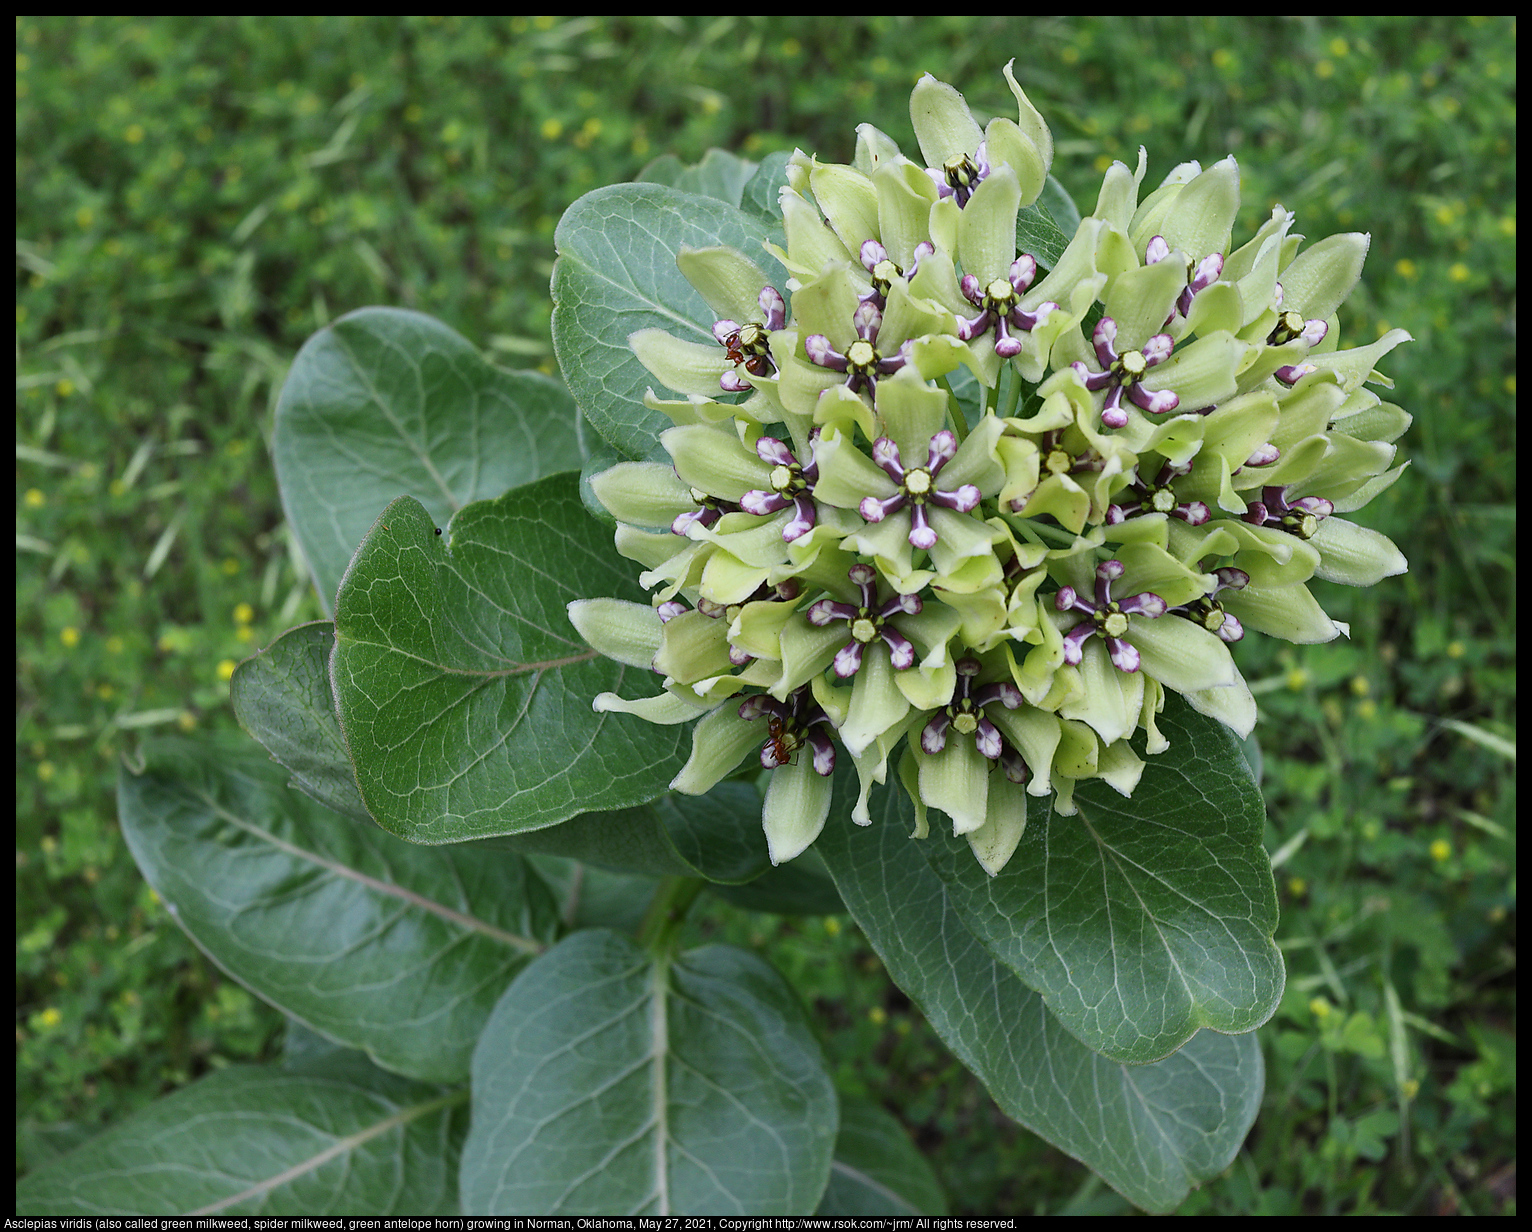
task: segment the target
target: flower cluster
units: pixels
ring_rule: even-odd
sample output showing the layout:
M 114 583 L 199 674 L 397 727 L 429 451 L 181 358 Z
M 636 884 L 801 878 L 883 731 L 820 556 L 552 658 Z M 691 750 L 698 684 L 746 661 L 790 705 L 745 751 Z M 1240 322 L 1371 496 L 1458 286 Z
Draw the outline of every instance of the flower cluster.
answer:
M 854 820 L 867 824 L 869 790 L 893 769 L 915 802 L 919 835 L 940 810 L 994 875 L 1020 842 L 1031 795 L 1071 814 L 1075 783 L 1095 777 L 1130 795 L 1144 766 L 1128 739 L 1141 729 L 1149 756 L 1168 746 L 1155 724 L 1167 689 L 1246 736 L 1257 712 L 1231 651 L 1249 630 L 1305 644 L 1344 634 L 1307 589 L 1312 577 L 1364 587 L 1407 567 L 1391 541 L 1344 518 L 1398 478 L 1394 445 L 1410 418 L 1366 388 L 1383 356 L 1409 335 L 1395 329 L 1370 346 L 1340 350 L 1335 312 L 1359 278 L 1369 237 L 1342 233 L 1305 247 L 1282 206 L 1244 244 L 1232 244 L 1240 184 L 1235 160 L 1180 166 L 1140 200 L 1146 158 L 1108 170 L 1094 209 L 1047 267 L 1041 253 L 1017 251 L 1018 218 L 1046 188 L 1053 140 L 1007 66 L 1019 114 L 979 126 L 954 88 L 924 76 L 910 99 L 919 160 L 865 124 L 850 167 L 794 153 L 780 195 L 785 246 L 766 245 L 785 273 L 772 280 L 751 255 L 723 247 L 682 252 L 680 268 L 717 314 L 713 346 L 643 330 L 628 341 L 645 367 L 682 400 L 645 399 L 675 422 L 660 438 L 673 464 L 624 462 L 595 477 L 593 491 L 618 520 L 617 548 L 640 565 L 652 607 L 597 599 L 570 605 L 573 622 L 597 650 L 663 675 L 663 691 L 639 702 L 604 693 L 595 705 L 667 724 L 699 719 L 676 790 L 704 793 L 755 751 L 771 773 L 763 819 L 773 862 L 793 858 L 816 838 L 830 809 L 830 776 L 842 750 L 861 779 Z

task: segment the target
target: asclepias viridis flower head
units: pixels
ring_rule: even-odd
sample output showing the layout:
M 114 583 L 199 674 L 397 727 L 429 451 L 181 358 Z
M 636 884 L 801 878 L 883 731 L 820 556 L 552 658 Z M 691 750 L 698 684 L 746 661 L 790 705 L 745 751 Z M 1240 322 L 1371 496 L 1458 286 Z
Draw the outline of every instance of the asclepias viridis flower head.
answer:
M 1051 259 L 1017 248 L 1018 219 L 1048 187 L 1053 139 L 1007 64 L 1016 110 L 979 126 L 957 90 L 927 75 L 914 86 L 909 110 L 919 149 L 907 151 L 871 124 L 859 127 L 854 163 L 837 166 L 795 151 L 779 189 L 784 245 L 767 247 L 789 276 L 772 284 L 754 254 L 723 247 L 683 250 L 679 267 L 715 311 L 712 348 L 646 329 L 629 340 L 644 367 L 687 401 L 648 400 L 676 422 L 660 439 L 671 462 L 624 462 L 593 478 L 592 491 L 618 521 L 618 549 L 639 564 L 650 605 L 591 599 L 570 605 L 571 620 L 597 651 L 660 674 L 661 691 L 638 702 L 603 693 L 595 705 L 662 723 L 695 722 L 691 756 L 671 786 L 698 794 L 743 768 L 770 771 L 762 815 L 772 861 L 790 860 L 812 844 L 829 816 L 832 772 L 846 758 L 861 782 L 853 819 L 868 824 L 867 794 L 893 770 L 915 800 L 918 835 L 939 811 L 993 876 L 1005 866 L 1024 834 L 1029 796 L 1071 814 L 1076 782 L 1093 777 L 1130 796 L 1145 765 L 1130 737 L 1151 757 L 1169 746 L 1154 724 L 1168 689 L 1244 737 L 1255 727 L 1257 706 L 1236 662 L 1249 635 L 1318 643 L 1345 634 L 1307 588 L 1313 578 L 1366 587 L 1407 567 L 1393 543 L 1347 518 L 1400 475 L 1394 445 L 1410 418 L 1367 388 L 1383 355 L 1410 336 L 1396 329 L 1369 346 L 1341 349 L 1335 312 L 1359 279 L 1369 237 L 1343 233 L 1306 246 L 1282 206 L 1243 244 L 1234 240 L 1240 178 L 1235 160 L 1181 166 L 1141 197 L 1146 160 L 1108 170 L 1095 207 Z

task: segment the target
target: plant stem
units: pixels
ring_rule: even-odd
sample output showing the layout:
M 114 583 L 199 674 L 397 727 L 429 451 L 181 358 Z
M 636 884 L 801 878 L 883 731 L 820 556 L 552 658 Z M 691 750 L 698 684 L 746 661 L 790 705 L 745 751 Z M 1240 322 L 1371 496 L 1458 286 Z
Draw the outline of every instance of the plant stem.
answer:
M 657 957 L 663 958 L 673 950 L 682 924 L 689 908 L 705 885 L 703 879 L 678 876 L 665 876 L 659 883 L 639 928 L 637 941 Z
M 949 403 L 949 413 L 953 423 L 953 430 L 959 444 L 965 440 L 969 430 L 962 408 L 946 377 L 940 375 L 936 379 L 939 386 L 947 392 Z
M 1013 418 L 1019 399 L 1022 381 L 1019 373 L 1013 364 L 1007 363 L 1005 369 L 1010 374 L 1010 385 L 1008 386 L 1004 409 L 996 412 L 1002 418 Z

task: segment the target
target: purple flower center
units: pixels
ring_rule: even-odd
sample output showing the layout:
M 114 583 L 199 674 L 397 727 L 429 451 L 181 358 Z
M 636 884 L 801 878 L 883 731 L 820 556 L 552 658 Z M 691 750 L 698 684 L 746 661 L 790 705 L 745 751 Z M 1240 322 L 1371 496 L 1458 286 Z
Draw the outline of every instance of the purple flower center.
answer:
M 1250 503 L 1242 519 L 1254 525 L 1281 530 L 1305 541 L 1313 537 L 1323 519 L 1333 514 L 1335 505 L 1328 499 L 1310 496 L 1288 502 L 1285 485 L 1263 487 L 1261 501 Z
M 1003 358 L 1011 358 L 1020 353 L 1023 343 L 1009 334 L 1010 328 L 1028 332 L 1045 321 L 1060 306 L 1050 301 L 1040 304 L 1035 311 L 1027 312 L 1019 308 L 1019 300 L 1036 276 L 1036 260 L 1030 254 L 1022 254 L 1013 262 L 1007 278 L 996 278 L 983 288 L 974 276 L 965 274 L 960 285 L 963 295 L 982 312 L 972 320 L 960 319 L 958 333 L 960 340 L 969 341 L 993 329 L 996 336 L 995 353 Z
M 865 387 L 874 393 L 877 377 L 898 372 L 907 362 L 908 342 L 895 353 L 884 357 L 874 345 L 884 316 L 876 303 L 869 299 L 859 304 L 852 320 L 858 337 L 843 354 L 835 350 L 825 335 L 815 334 L 804 338 L 805 352 L 810 361 L 819 366 L 848 374 L 847 385 L 855 394 Z
M 1147 482 L 1136 478 L 1118 497 L 1118 502 L 1107 507 L 1105 521 L 1109 524 L 1119 524 L 1129 519 L 1152 513 L 1164 513 L 1194 526 L 1205 524 L 1212 517 L 1208 506 L 1202 501 L 1179 502 L 1172 486 L 1174 479 L 1190 473 L 1193 465 L 1189 462 L 1178 465 L 1167 460 L 1154 480 Z
M 1217 593 L 1227 589 L 1241 589 L 1249 583 L 1249 575 L 1243 571 L 1232 567 L 1225 567 L 1215 570 L 1216 583 L 1213 589 L 1200 599 L 1169 609 L 1173 613 L 1191 621 L 1229 643 L 1240 641 L 1245 633 L 1238 618 L 1227 612 L 1216 598 Z
M 883 436 L 873 443 L 873 460 L 898 486 L 899 490 L 892 496 L 881 499 L 870 495 L 862 499 L 858 508 L 862 517 L 871 522 L 880 522 L 890 514 L 910 504 L 912 524 L 908 539 L 912 546 L 925 549 L 933 548 L 939 536 L 929 521 L 925 506 L 931 503 L 959 512 L 969 512 L 979 504 L 982 494 L 975 484 L 964 484 L 954 490 L 941 490 L 936 487 L 935 477 L 956 452 L 956 436 L 945 428 L 929 438 L 927 465 L 905 470 L 897 443 Z
M 810 686 L 805 685 L 794 692 L 783 702 L 764 694 L 748 697 L 739 706 L 739 715 L 749 722 L 766 716 L 768 725 L 768 737 L 760 752 L 760 761 L 763 768 L 772 769 L 790 763 L 794 755 L 805 746 L 810 747 L 813 767 L 817 775 L 828 776 L 833 773 L 836 757 L 833 741 L 825 729 L 831 726 L 828 716 L 813 699 Z
M 716 321 L 712 331 L 717 341 L 724 346 L 729 362 L 742 366 L 751 376 L 768 377 L 776 370 L 770 354 L 769 336 L 772 331 L 784 328 L 786 321 L 786 304 L 779 292 L 767 285 L 760 293 L 758 301 L 764 321 L 742 324 L 726 319 Z M 736 372 L 725 372 L 720 378 L 720 388 L 727 392 L 745 392 L 753 387 Z
M 1178 408 L 1180 398 L 1172 391 L 1150 391 L 1140 383 L 1147 371 L 1168 359 L 1174 349 L 1174 340 L 1167 334 L 1158 334 L 1150 338 L 1140 350 L 1132 350 L 1119 354 L 1114 347 L 1118 327 L 1111 317 L 1101 317 L 1093 332 L 1093 347 L 1104 370 L 1092 373 L 1084 363 L 1077 361 L 1071 365 L 1090 391 L 1108 390 L 1101 417 L 1103 425 L 1113 428 L 1125 427 L 1129 417 L 1121 405 L 1124 389 L 1133 403 L 1148 413 L 1163 414 Z
M 1075 666 L 1082 661 L 1084 641 L 1099 634 L 1106 643 L 1112 663 L 1121 671 L 1131 673 L 1140 669 L 1140 652 L 1125 640 L 1132 614 L 1156 619 L 1168 610 L 1165 600 L 1151 592 L 1145 592 L 1120 600 L 1112 600 L 1111 584 L 1122 576 L 1126 569 L 1119 560 L 1108 560 L 1096 566 L 1095 603 L 1083 598 L 1072 586 L 1061 587 L 1054 602 L 1058 611 L 1075 610 L 1088 618 L 1073 628 L 1062 640 L 1065 662 Z
M 862 599 L 860 606 L 825 598 L 811 605 L 806 614 L 810 623 L 823 628 L 836 620 L 846 621 L 852 640 L 836 654 L 833 667 L 836 675 L 845 678 L 855 675 L 862 665 L 864 647 L 880 637 L 888 647 L 892 664 L 897 670 L 906 670 L 915 664 L 915 647 L 899 630 L 888 623 L 890 617 L 900 613 L 917 615 L 922 609 L 923 603 L 919 596 L 898 594 L 879 604 L 876 597 L 876 570 L 868 564 L 855 564 L 847 573 L 859 589 Z
M 999 731 L 983 712 L 986 706 L 997 702 L 1009 709 L 1015 709 L 1023 702 L 1019 689 L 1009 681 L 999 681 L 974 688 L 981 666 L 976 659 L 963 658 L 954 665 L 958 676 L 957 685 L 951 702 L 933 715 L 922 730 L 921 747 L 924 752 L 934 755 L 944 751 L 949 730 L 973 738 L 978 751 L 990 761 L 1000 761 L 1010 781 L 1024 783 L 1028 775 L 1026 764 L 1005 741 Z
M 807 534 L 817 524 L 817 508 L 811 494 L 819 475 L 818 461 L 813 458 L 818 432 L 816 427 L 810 441 L 811 461 L 807 466 L 800 465 L 794 454 L 780 441 L 771 437 L 761 437 L 756 444 L 756 452 L 761 459 L 772 466 L 769 478 L 770 490 L 757 489 L 746 492 L 740 500 L 743 511 L 762 516 L 770 515 L 792 504 L 796 514 L 782 530 L 783 541 L 791 542 Z

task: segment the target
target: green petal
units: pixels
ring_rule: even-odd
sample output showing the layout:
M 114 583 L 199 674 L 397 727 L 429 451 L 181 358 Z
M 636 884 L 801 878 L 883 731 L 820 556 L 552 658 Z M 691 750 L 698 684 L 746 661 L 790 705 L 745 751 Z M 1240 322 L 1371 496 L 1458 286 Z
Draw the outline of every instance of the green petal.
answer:
M 1243 739 L 1249 736 L 1257 721 L 1257 708 L 1247 685 L 1241 676 L 1233 686 L 1191 692 L 1184 695 L 1188 703 L 1200 713 L 1224 723 Z
M 857 339 L 853 318 L 859 304 L 857 288 L 853 281 L 849 265 L 842 263 L 825 268 L 820 276 L 806 282 L 791 294 L 793 320 L 801 339 L 814 334 L 824 335 L 836 350 L 844 354 L 848 346 Z M 839 381 L 847 379 L 843 373 L 832 373 Z
M 924 462 L 931 437 L 943 427 L 948 409 L 948 397 L 944 390 L 927 385 L 913 365 L 907 365 L 892 377 L 878 381 L 877 409 L 882 422 L 882 433 L 895 441 L 905 459 L 918 457 Z M 947 486 L 947 471 L 957 462 L 955 457 L 943 470 L 940 477 L 943 486 Z
M 920 78 L 912 92 L 910 102 L 911 119 L 926 166 L 940 170 L 947 159 L 957 156 L 974 154 L 983 136 L 962 96 L 956 89 L 927 73 Z
M 1186 282 L 1184 263 L 1173 254 L 1171 258 L 1153 265 L 1140 266 L 1108 280 L 1103 314 L 1116 322 L 1119 331 L 1115 345 L 1119 353 L 1141 348 L 1150 337 L 1159 334 Z M 1147 384 L 1157 384 L 1153 379 L 1164 372 L 1165 365 L 1152 369 Z
M 1140 252 L 1155 234 L 1162 235 L 1172 249 L 1180 249 L 1196 262 L 1214 252 L 1226 253 L 1240 202 L 1238 165 L 1230 155 L 1194 177 L 1167 200 L 1164 209 L 1155 214 L 1144 205 L 1135 217 L 1129 233 Z
M 990 715 L 992 720 L 1022 757 L 1031 772 L 1027 787 L 1028 794 L 1039 796 L 1049 794 L 1054 760 L 1062 735 L 1061 722 L 1057 716 L 1030 705 L 1024 705 L 1012 711 L 998 706 Z
M 893 480 L 864 453 L 855 447 L 849 434 L 826 427 L 820 438 L 816 456 L 819 466 L 819 476 L 814 489 L 815 500 L 854 511 L 868 494 L 885 500 L 899 490 Z
M 705 566 L 699 585 L 699 594 L 711 602 L 727 606 L 742 603 L 767 580 L 768 567 L 747 564 L 728 551 L 722 550 L 714 553 Z
M 687 485 L 680 480 L 673 468 L 662 463 L 624 462 L 591 477 L 591 487 L 600 503 L 621 522 L 640 527 L 668 527 L 676 516 L 695 507 Z
M 1151 390 L 1171 389 L 1178 394 L 1183 409 L 1188 412 L 1216 405 L 1234 396 L 1238 388 L 1237 370 L 1247 345 L 1224 331 L 1200 338 L 1188 346 L 1178 347 L 1170 359 L 1150 370 L 1145 376 L 1144 385 Z
M 1014 853 L 1023 835 L 1027 817 L 1027 794 L 1023 786 L 1012 782 L 1001 773 L 990 778 L 984 824 L 966 836 L 977 860 L 991 877 L 996 876 L 1004 867 Z
M 1140 652 L 1142 673 L 1179 692 L 1184 693 L 1231 685 L 1238 676 L 1226 643 L 1212 633 L 1188 620 L 1168 614 L 1154 620 L 1135 618 L 1129 640 Z
M 669 429 L 659 435 L 661 442 L 673 459 L 676 471 L 683 482 L 717 498 L 738 502 L 747 490 L 769 488 L 771 468 L 751 450 L 746 448 L 731 428 L 699 425 L 688 425 Z
M 661 626 L 661 644 L 653 659 L 654 668 L 677 682 L 688 684 L 731 671 L 732 667 L 728 659 L 727 628 L 725 620 L 711 618 L 696 610 L 677 615 Z
M 1374 371 L 1375 365 L 1390 351 L 1403 342 L 1413 341 L 1413 336 L 1403 329 L 1392 329 L 1379 340 L 1368 346 L 1320 354 L 1311 354 L 1307 360 L 1323 369 L 1334 371 L 1339 378 L 1343 389 L 1349 394 L 1366 382 L 1380 383 L 1390 388 L 1393 383 Z
M 982 289 L 994 280 L 1006 278 L 1016 257 L 1016 223 L 1021 194 L 1016 172 L 1011 166 L 1000 166 L 981 182 L 961 213 L 958 228 L 958 255 L 965 271 L 977 278 Z
M 829 263 L 848 261 L 853 256 L 811 204 L 795 193 L 784 190 L 780 197 L 787 243 L 784 263 L 795 276 L 805 280 L 817 278 Z
M 816 161 L 810 176 L 811 189 L 822 212 L 848 251 L 859 256 L 861 244 L 867 239 L 876 237 L 878 225 L 878 197 L 871 180 L 850 167 L 837 164 L 821 164 Z
M 567 606 L 568 617 L 577 631 L 591 646 L 605 656 L 627 665 L 647 669 L 651 668 L 661 646 L 663 626 L 654 607 L 607 597 L 571 601 Z
M 919 243 L 928 240 L 928 223 L 930 207 L 939 198 L 936 186 L 922 168 L 904 157 L 882 162 L 871 175 L 878 206 L 878 230 L 876 234 L 891 258 L 907 274 L 914 261 L 914 250 Z
M 692 795 L 704 794 L 737 768 L 747 753 L 764 742 L 763 725 L 743 720 L 738 713 L 738 703 L 726 702 L 699 720 L 693 731 L 693 740 L 690 758 L 670 785 L 673 790 Z
M 885 356 L 893 353 L 901 343 L 911 339 L 930 335 L 955 334 L 957 328 L 956 317 L 949 311 L 932 301 L 914 298 L 901 281 L 891 284 L 878 337 L 878 348 Z
M 859 790 L 858 799 L 852 810 L 852 819 L 855 824 L 864 826 L 872 823 L 867 801 L 872 785 L 886 781 L 888 756 L 915 722 L 925 716 L 909 711 L 902 720 L 880 734 L 872 744 L 861 753 L 852 755 L 859 777 Z
M 1340 635 L 1341 630 L 1303 584 L 1272 587 L 1259 586 L 1253 582 L 1238 590 L 1225 591 L 1220 596 L 1221 605 L 1238 619 L 1246 629 L 1300 644 L 1315 644 L 1328 642 Z
M 859 755 L 882 733 L 903 719 L 910 709 L 908 702 L 895 684 L 896 675 L 901 674 L 892 665 L 886 647 L 880 644 L 867 646 L 861 667 L 853 679 L 851 704 L 847 719 L 838 733 L 843 744 L 854 757 Z
M 729 640 L 738 648 L 759 658 L 781 660 L 780 636 L 782 631 L 795 612 L 795 603 L 761 600 L 744 604 L 729 629 Z
M 818 837 L 828 816 L 832 796 L 833 776 L 822 776 L 813 771 L 811 755 L 806 749 L 799 754 L 797 761 L 774 769 L 765 797 L 762 819 L 772 865 L 778 865 L 799 855 Z
M 1085 722 L 1098 734 L 1103 743 L 1109 744 L 1130 735 L 1136 727 L 1143 696 L 1143 676 L 1141 672 L 1120 672 L 1112 663 L 1100 637 L 1092 637 L 1084 644 L 1082 662 L 1077 666 L 1083 685 L 1083 695 L 1061 706 L 1059 712 L 1064 717 Z M 1079 613 L 1062 613 L 1078 623 Z M 1138 633 L 1137 622 L 1131 633 Z
M 844 624 L 839 622 L 823 627 L 812 626 L 805 618 L 795 618 L 785 624 L 779 638 L 781 650 L 781 673 L 769 692 L 782 701 L 794 690 L 829 668 L 837 651 L 850 639 Z
M 1314 575 L 1325 580 L 1353 586 L 1370 586 L 1386 577 L 1408 572 L 1407 560 L 1392 541 L 1378 532 L 1333 516 L 1323 519 L 1309 543 L 1320 551 L 1321 558 Z
M 721 346 L 683 341 L 660 329 L 643 329 L 628 337 L 629 346 L 645 368 L 668 388 L 682 394 L 715 395 L 720 392 L 719 380 L 721 375 L 732 368 Z
M 1119 741 L 1098 750 L 1096 777 L 1102 779 L 1125 797 L 1130 797 L 1142 774 L 1144 764 L 1131 749 L 1126 741 Z
M 899 161 L 903 157 L 897 143 L 890 137 L 869 123 L 864 122 L 857 126 L 856 150 L 853 159 L 853 166 L 864 175 L 875 178 L 877 173 L 886 164 Z
M 1115 160 L 1106 173 L 1096 206 L 1091 216 L 1108 222 L 1125 240 L 1132 217 L 1136 210 L 1138 189 L 1147 168 L 1147 151 L 1140 146 L 1136 172 L 1130 172 L 1125 164 Z
M 977 750 L 973 738 L 956 732 L 949 727 L 945 748 L 938 754 L 928 754 L 918 747 L 919 739 L 912 739 L 911 746 L 919 768 L 919 793 L 926 806 L 944 811 L 952 819 L 954 835 L 962 835 L 979 830 L 986 821 L 990 764 Z
M 751 568 L 769 570 L 780 567 L 788 558 L 788 547 L 781 538 L 781 532 L 794 514 L 791 506 L 765 518 L 743 512 L 727 514 L 710 528 L 695 523 L 688 528 L 688 536 L 696 540 L 712 542 Z
M 916 711 L 934 710 L 946 705 L 952 698 L 956 685 L 956 671 L 950 660 L 933 667 L 922 664 L 910 670 L 895 673 L 895 684 Z
M 1006 422 L 991 414 L 986 414 L 957 449 L 953 457 L 940 471 L 938 486 L 944 490 L 954 490 L 965 483 L 973 483 L 985 497 L 996 496 L 1005 482 L 1005 470 L 996 452 L 996 445 L 1005 430 Z
M 1016 175 L 1019 187 L 1018 202 L 1019 206 L 1029 206 L 1036 201 L 1047 181 L 1048 162 L 1032 140 L 1026 136 L 1017 124 L 1004 117 L 996 117 L 989 122 L 985 129 L 985 142 L 986 156 L 992 167 L 1009 169 Z
M 603 692 L 594 699 L 593 709 L 599 712 L 613 712 L 633 714 L 649 722 L 661 725 L 672 725 L 693 720 L 706 711 L 708 705 L 668 692 L 651 697 L 629 701 L 614 693 Z
M 693 249 L 682 245 L 675 260 L 682 274 L 703 297 L 717 317 L 744 323 L 760 321 L 759 294 L 770 281 L 764 272 L 743 254 L 733 248 L 722 246 Z
M 1338 309 L 1358 282 L 1370 244 L 1370 235 L 1363 233 L 1343 233 L 1330 236 L 1302 252 L 1281 272 L 1279 279 L 1283 288 L 1283 309 L 1299 311 L 1307 319 L 1328 319 Z
M 1017 126 L 1023 136 L 1027 138 L 1035 148 L 1042 163 L 1044 176 L 1051 166 L 1054 154 L 1054 145 L 1050 130 L 1043 117 L 1032 104 L 1012 73 L 1014 58 L 1003 67 L 1002 72 L 1018 104 L 1018 115 Z M 1024 200 L 1025 205 L 1035 198 L 1035 193 L 1032 198 Z

